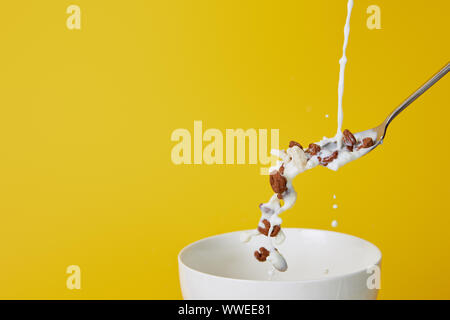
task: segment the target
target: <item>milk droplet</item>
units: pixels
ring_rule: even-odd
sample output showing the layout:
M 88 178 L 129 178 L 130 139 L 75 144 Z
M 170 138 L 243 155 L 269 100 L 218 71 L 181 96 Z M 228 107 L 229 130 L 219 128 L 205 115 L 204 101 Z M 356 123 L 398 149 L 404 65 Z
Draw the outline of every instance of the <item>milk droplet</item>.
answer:
M 336 199 L 336 195 L 333 195 L 333 199 Z
M 333 209 L 337 209 L 338 207 L 337 203 L 336 205 L 335 203 L 333 206 Z
M 333 220 L 331 224 L 333 228 L 337 227 L 338 226 L 338 222 L 335 220 Z
M 324 116 L 327 118 L 330 116 L 327 114 Z

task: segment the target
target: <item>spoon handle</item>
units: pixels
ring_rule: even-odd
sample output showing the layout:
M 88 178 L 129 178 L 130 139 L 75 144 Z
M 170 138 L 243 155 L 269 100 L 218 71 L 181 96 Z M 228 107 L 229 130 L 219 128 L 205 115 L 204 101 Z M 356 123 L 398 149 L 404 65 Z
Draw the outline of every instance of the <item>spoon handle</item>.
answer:
M 404 101 L 388 116 L 384 122 L 385 130 L 384 129 L 383 139 L 386 132 L 386 130 L 391 121 L 401 112 L 421 95 L 439 80 L 450 71 L 450 63 L 447 63 L 443 68 L 434 75 L 418 89 Z

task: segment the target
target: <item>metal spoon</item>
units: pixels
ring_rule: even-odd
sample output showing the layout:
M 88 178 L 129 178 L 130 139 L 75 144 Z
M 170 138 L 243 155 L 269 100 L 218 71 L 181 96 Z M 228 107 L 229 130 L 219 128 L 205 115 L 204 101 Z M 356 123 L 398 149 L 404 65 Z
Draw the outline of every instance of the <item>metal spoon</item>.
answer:
M 421 95 L 439 80 L 450 71 L 450 63 L 447 63 L 443 68 L 434 75 L 425 83 L 402 103 L 378 126 L 370 130 L 377 132 L 376 133 L 377 135 L 376 142 L 370 151 L 379 145 L 382 144 L 388 127 L 391 121 L 401 112 Z
M 433 85 L 445 75 L 449 72 L 450 67 L 450 63 L 447 63 L 443 68 L 434 75 L 430 79 L 411 95 L 401 104 L 378 126 L 372 129 L 367 130 L 360 132 L 354 134 L 355 137 L 360 140 L 365 137 L 374 137 L 374 142 L 373 146 L 367 148 L 361 149 L 364 151 L 357 158 L 364 155 L 368 153 L 374 149 L 378 146 L 383 143 L 384 138 L 386 134 L 387 128 L 392 120 L 402 111 Z M 329 154 L 337 150 L 337 142 L 336 137 L 332 138 L 328 139 L 324 139 L 329 140 L 321 144 L 322 150 L 327 149 Z M 356 158 L 347 161 L 346 163 L 355 160 Z

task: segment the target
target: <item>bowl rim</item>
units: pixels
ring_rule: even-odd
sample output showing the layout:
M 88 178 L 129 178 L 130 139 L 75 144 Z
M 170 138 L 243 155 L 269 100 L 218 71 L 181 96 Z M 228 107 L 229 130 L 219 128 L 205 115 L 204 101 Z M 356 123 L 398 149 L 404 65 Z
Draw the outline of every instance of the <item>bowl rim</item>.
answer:
M 283 228 L 283 230 L 305 230 L 339 234 L 357 239 L 367 243 L 374 247 L 379 256 L 375 263 L 351 272 L 322 278 L 298 280 L 264 280 L 242 279 L 222 276 L 200 271 L 189 266 L 183 262 L 181 257 L 185 251 L 197 244 L 216 237 L 253 230 L 253 229 L 242 230 L 223 233 L 210 236 L 200 239 L 189 244 L 182 249 L 180 251 L 178 255 L 178 266 L 179 272 L 181 267 L 183 267 L 195 273 L 206 276 L 230 281 L 254 283 L 274 283 L 281 284 L 279 283 L 290 284 L 304 284 L 341 279 L 355 275 L 363 272 L 367 272 L 368 268 L 376 265 L 381 269 L 382 252 L 376 245 L 362 238 L 349 234 L 330 230 L 309 228 Z

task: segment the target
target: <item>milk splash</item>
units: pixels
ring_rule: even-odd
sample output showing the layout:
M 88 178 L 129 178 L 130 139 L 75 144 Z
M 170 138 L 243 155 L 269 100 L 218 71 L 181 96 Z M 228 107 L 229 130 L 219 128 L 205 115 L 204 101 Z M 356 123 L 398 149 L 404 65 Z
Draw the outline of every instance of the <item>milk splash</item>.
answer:
M 276 166 L 270 168 L 268 172 L 276 172 L 281 173 L 286 180 L 286 189 L 279 198 L 280 194 L 275 193 L 268 202 L 260 205 L 260 209 L 262 214 L 258 226 L 264 228 L 264 219 L 271 223 L 269 229 L 265 231 L 266 241 L 266 249 L 271 253 L 267 256 L 267 260 L 273 265 L 269 272 L 270 280 L 274 274 L 275 269 L 282 272 L 287 270 L 287 264 L 284 258 L 275 246 L 284 242 L 285 236 L 281 228 L 276 235 L 271 237 L 274 226 L 281 225 L 282 221 L 279 214 L 291 208 L 297 200 L 297 194 L 293 187 L 292 181 L 298 174 L 324 163 L 325 159 L 333 157 L 324 164 L 327 168 L 335 171 L 341 166 L 362 156 L 371 150 L 371 146 L 361 146 L 363 138 L 376 140 L 376 132 L 369 130 L 355 134 L 354 138 L 359 147 L 355 149 L 353 147 L 343 146 L 343 135 L 342 131 L 343 113 L 342 101 L 344 90 L 344 74 L 347 61 L 346 52 L 350 30 L 350 18 L 353 5 L 353 0 L 348 0 L 347 7 L 347 16 L 344 31 L 343 55 L 339 61 L 340 65 L 338 92 L 338 126 L 336 135 L 332 138 L 324 138 L 315 144 L 319 152 L 310 153 L 309 149 L 305 152 L 299 144 L 295 143 L 286 150 L 272 150 L 271 153 L 283 161 L 278 161 Z M 249 242 L 251 238 L 262 234 L 258 229 L 242 233 L 241 238 L 241 242 Z M 333 221 L 332 226 L 337 227 L 337 221 Z M 282 206 L 279 199 L 283 199 L 283 205 Z

